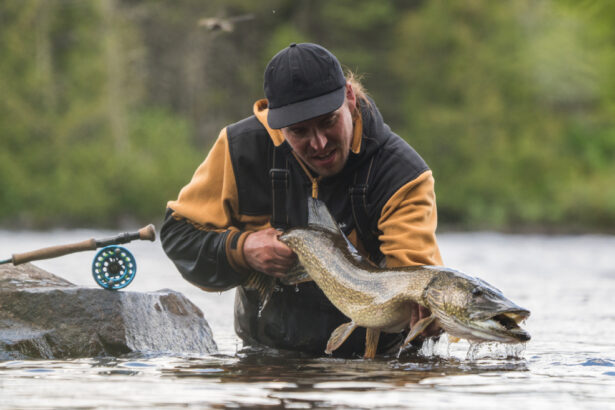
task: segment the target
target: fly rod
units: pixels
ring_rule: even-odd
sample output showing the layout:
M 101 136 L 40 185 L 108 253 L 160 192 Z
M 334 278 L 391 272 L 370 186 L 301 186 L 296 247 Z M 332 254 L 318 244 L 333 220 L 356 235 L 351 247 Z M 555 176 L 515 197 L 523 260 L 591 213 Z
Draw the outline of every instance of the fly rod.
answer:
M 83 251 L 91 250 L 95 250 L 99 248 L 114 245 L 124 244 L 136 240 L 145 240 L 154 241 L 156 237 L 155 229 L 154 225 L 150 224 L 135 232 L 128 232 L 120 234 L 114 237 L 98 240 L 94 238 L 79 242 L 68 244 L 47 247 L 23 253 L 13 254 L 10 259 L 0 260 L 0 264 L 4 264 L 11 263 L 16 266 L 27 262 L 52 258 Z
M 145 240 L 154 241 L 156 237 L 154 225 L 150 224 L 134 232 L 126 232 L 110 238 L 100 239 L 89 239 L 84 241 L 68 244 L 47 247 L 23 253 L 13 254 L 10 259 L 0 260 L 0 265 L 11 263 L 16 266 L 27 262 L 52 258 L 83 251 L 94 250 L 102 248 L 95 257 L 92 266 L 92 272 L 95 280 L 103 288 L 115 290 L 127 286 L 132 280 L 136 272 L 136 262 L 132 254 L 126 249 L 118 245 L 127 243 L 136 240 Z

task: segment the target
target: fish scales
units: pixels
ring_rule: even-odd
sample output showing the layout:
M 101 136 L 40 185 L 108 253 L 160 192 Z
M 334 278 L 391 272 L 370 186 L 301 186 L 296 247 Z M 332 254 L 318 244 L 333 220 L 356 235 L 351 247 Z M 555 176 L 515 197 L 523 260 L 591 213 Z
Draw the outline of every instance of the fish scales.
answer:
M 290 230 L 282 238 L 296 253 L 301 263 L 306 269 L 311 277 L 334 305 L 343 313 L 354 320 L 356 324 L 360 326 L 385 329 L 396 328 L 407 319 L 411 302 L 417 302 L 421 300 L 424 287 L 433 277 L 434 273 L 427 269 L 410 268 L 403 270 L 378 270 L 368 265 L 360 265 L 350 258 L 344 246 L 330 233 L 318 229 L 306 230 Z M 403 288 L 405 292 L 398 292 Z
M 495 341 L 507 343 L 525 342 L 531 338 L 529 334 L 517 325 L 529 316 L 529 310 L 519 307 L 503 296 L 501 292 L 485 282 L 449 268 L 437 266 L 415 266 L 396 268 L 378 268 L 366 262 L 341 231 L 322 202 L 310 198 L 308 203 L 309 215 L 309 226 L 305 228 L 292 228 L 279 238 L 296 253 L 300 263 L 311 279 L 315 281 L 326 297 L 352 321 L 339 326 L 332 334 L 327 346 L 326 352 L 336 350 L 357 326 L 367 327 L 366 357 L 373 357 L 377 349 L 369 343 L 377 343 L 379 331 L 398 332 L 409 327 L 412 303 L 417 303 L 429 309 L 433 313 L 414 324 L 402 346 L 406 346 L 435 320 L 450 335 L 475 341 Z

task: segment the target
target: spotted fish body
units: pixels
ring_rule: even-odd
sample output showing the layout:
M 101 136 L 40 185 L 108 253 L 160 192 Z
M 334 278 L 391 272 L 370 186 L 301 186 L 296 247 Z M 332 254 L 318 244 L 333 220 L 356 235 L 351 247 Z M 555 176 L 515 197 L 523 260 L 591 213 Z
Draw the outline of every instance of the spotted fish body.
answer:
M 317 228 L 309 229 L 294 229 L 284 234 L 280 239 L 290 247 L 298 256 L 299 260 L 310 276 L 323 291 L 329 300 L 345 315 L 354 319 L 358 326 L 378 328 L 391 331 L 400 331 L 407 327 L 407 313 L 412 303 L 421 299 L 422 290 L 434 275 L 429 269 L 413 268 L 404 271 L 382 270 L 354 260 L 349 253 L 343 241 L 333 233 Z
M 317 200 L 310 200 L 309 226 L 305 228 L 292 228 L 279 238 L 297 254 L 299 262 L 332 303 L 351 320 L 334 331 L 327 347 L 327 352 L 336 350 L 357 326 L 368 328 L 365 357 L 374 357 L 379 332 L 399 332 L 409 327 L 411 307 L 415 302 L 429 309 L 432 315 L 416 324 L 404 342 L 404 347 L 432 322 L 437 321 L 442 328 L 452 336 L 478 341 L 496 341 L 508 343 L 516 343 L 529 340 L 529 335 L 516 324 L 529 316 L 529 311 L 516 305 L 502 295 L 500 291 L 481 280 L 444 267 L 432 266 L 416 266 L 397 268 L 377 268 L 362 258 L 340 230 L 323 203 Z

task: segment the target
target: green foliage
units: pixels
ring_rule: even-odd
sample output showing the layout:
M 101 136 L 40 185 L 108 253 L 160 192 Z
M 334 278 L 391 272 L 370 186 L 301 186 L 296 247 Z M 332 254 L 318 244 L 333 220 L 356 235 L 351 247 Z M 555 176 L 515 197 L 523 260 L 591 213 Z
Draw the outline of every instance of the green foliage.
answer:
M 30 227 L 61 225 L 112 225 L 160 220 L 168 199 L 173 199 L 187 181 L 221 128 L 250 114 L 253 101 L 262 97 L 263 67 L 275 53 L 292 42 L 315 41 L 332 50 L 346 67 L 365 75 L 364 82 L 391 127 L 419 151 L 434 171 L 441 225 L 469 229 L 534 229 L 615 230 L 615 75 L 615 8 L 610 0 L 497 2 L 485 0 L 450 2 L 442 0 L 314 0 L 308 1 L 186 0 L 181 2 L 114 0 L 6 0 L 0 6 L 0 225 Z M 231 29 L 209 30 L 199 22 L 208 18 L 229 19 Z
M 131 45 L 130 28 L 123 26 L 112 7 L 114 3 L 29 1 L 19 8 L 16 2 L 2 3 L 0 37 L 7 52 L 0 64 L 0 86 L 4 98 L 0 102 L 0 133 L 3 139 L 0 161 L 0 212 L 3 225 L 36 227 L 68 224 L 113 225 L 125 220 L 161 218 L 166 201 L 189 176 L 201 156 L 189 145 L 193 132 L 187 121 L 175 113 L 149 107 L 137 108 L 144 103 L 137 100 L 142 88 L 139 78 L 131 76 L 131 66 L 123 62 L 127 50 L 120 48 Z M 119 33 L 125 33 L 129 38 L 118 38 Z M 114 22 L 105 24 L 106 17 Z M 168 168 L 162 164 L 176 164 Z
M 432 1 L 426 6 L 403 15 L 398 28 L 400 41 L 390 61 L 402 89 L 409 90 L 401 99 L 398 129 L 427 159 L 436 175 L 439 209 L 442 222 L 469 228 L 512 229 L 522 226 L 554 227 L 559 224 L 565 226 L 605 227 L 604 223 L 613 227 L 614 215 L 607 207 L 607 201 L 592 201 L 593 211 L 583 205 L 588 199 L 577 195 L 589 193 L 589 187 L 599 180 L 615 181 L 612 151 L 607 148 L 612 142 L 613 121 L 596 122 L 595 115 L 602 116 L 607 107 L 600 100 L 600 91 L 610 79 L 597 63 L 600 57 L 586 31 L 589 27 L 573 10 L 551 3 L 457 2 Z M 572 151 L 567 140 L 575 139 L 578 144 Z M 587 189 L 570 189 L 578 184 L 586 185 Z M 613 192 L 604 181 L 598 184 Z M 587 214 L 580 213 L 579 209 L 587 209 Z M 414 47 L 406 46 L 411 39 Z
M 134 114 L 130 129 L 131 141 L 129 146 L 117 159 L 115 177 L 118 191 L 123 193 L 120 204 L 122 212 L 127 215 L 138 215 L 147 220 L 156 220 L 161 218 L 167 201 L 177 196 L 178 190 L 182 185 L 188 182 L 194 171 L 206 154 L 205 150 L 194 149 L 190 143 L 193 132 L 190 122 L 166 110 L 158 108 L 149 108 Z

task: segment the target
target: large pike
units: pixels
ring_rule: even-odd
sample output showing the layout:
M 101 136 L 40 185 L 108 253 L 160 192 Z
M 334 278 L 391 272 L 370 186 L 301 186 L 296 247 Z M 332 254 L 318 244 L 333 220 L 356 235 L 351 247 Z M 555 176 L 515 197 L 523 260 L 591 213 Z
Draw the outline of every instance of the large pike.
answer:
M 328 298 L 350 321 L 334 330 L 328 342 L 325 352 L 330 353 L 339 347 L 358 326 L 367 328 L 365 358 L 374 358 L 380 332 L 400 332 L 408 328 L 412 303 L 417 303 L 431 310 L 431 315 L 417 322 L 410 330 L 399 352 L 435 320 L 449 335 L 474 341 L 492 341 L 506 343 L 527 342 L 530 338 L 529 333 L 519 327 L 519 323 L 529 317 L 530 312 L 510 301 L 497 289 L 480 279 L 471 277 L 455 270 L 437 266 L 416 266 L 396 268 L 376 268 L 361 257 L 336 224 L 323 202 L 310 199 L 309 207 L 309 226 L 305 228 L 292 228 L 278 238 L 297 254 L 299 262 Z

